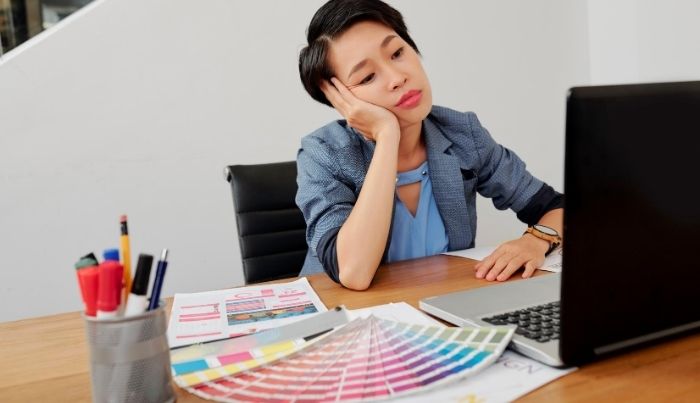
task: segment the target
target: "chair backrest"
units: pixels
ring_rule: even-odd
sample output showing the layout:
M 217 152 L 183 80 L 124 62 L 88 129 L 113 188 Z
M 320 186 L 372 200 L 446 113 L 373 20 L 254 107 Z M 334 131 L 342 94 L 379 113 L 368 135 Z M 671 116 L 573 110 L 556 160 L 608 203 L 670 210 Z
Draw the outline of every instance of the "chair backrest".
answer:
M 308 249 L 305 238 L 306 225 L 302 213 L 294 202 L 297 188 L 296 177 L 297 173 L 295 161 L 253 165 L 234 165 L 226 167 L 225 176 L 231 186 L 245 280 L 246 284 L 288 277 L 298 276 L 303 264 Z

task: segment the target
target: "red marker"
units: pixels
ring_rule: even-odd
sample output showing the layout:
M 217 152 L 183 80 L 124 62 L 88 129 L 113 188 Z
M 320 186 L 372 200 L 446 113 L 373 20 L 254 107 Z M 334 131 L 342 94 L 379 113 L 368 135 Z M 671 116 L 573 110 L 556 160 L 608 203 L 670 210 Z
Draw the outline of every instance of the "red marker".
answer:
M 98 266 L 91 266 L 89 267 L 83 267 L 77 270 L 77 275 L 80 287 L 81 293 L 85 308 L 85 314 L 88 316 L 95 316 L 96 312 L 98 288 Z
M 85 308 L 85 314 L 88 316 L 96 316 L 96 309 L 98 285 L 98 264 L 97 260 L 92 253 L 83 257 L 75 264 L 76 272 L 80 288 L 81 295 Z
M 120 298 L 123 269 L 121 265 L 115 261 L 106 261 L 99 265 L 99 286 L 97 302 L 97 318 L 109 318 L 116 317 Z
M 83 282 L 85 286 L 85 311 L 86 315 L 96 317 L 97 309 L 98 286 L 99 276 L 98 267 L 95 266 L 81 271 L 78 275 L 83 278 Z

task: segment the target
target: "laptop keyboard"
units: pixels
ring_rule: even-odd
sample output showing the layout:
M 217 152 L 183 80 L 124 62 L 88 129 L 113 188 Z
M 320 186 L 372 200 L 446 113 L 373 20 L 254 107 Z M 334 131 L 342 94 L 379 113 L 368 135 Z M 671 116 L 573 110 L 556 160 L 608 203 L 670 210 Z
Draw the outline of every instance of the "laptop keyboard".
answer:
M 505 313 L 480 319 L 492 325 L 504 325 L 513 324 L 518 326 L 515 333 L 536 341 L 543 343 L 553 340 L 559 340 L 559 301 L 540 305 Z

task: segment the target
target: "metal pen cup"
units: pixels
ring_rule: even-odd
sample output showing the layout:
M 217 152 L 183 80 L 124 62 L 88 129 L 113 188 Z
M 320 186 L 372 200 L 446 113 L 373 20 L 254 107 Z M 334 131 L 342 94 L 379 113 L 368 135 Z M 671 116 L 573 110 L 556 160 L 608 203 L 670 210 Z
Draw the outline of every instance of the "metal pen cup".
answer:
M 90 366 L 93 402 L 171 402 L 176 399 L 171 383 L 170 354 L 166 336 L 167 324 L 164 304 L 162 300 L 158 308 L 136 316 L 105 319 L 100 319 L 84 316 L 88 343 L 90 350 Z

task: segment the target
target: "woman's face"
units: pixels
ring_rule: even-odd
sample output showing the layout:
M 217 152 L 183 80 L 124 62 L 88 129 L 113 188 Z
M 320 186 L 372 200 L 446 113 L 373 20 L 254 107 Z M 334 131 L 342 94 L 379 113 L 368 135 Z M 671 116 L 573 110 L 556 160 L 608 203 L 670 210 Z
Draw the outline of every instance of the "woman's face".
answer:
M 382 24 L 371 21 L 358 22 L 331 43 L 328 61 L 337 78 L 359 99 L 387 109 L 397 116 L 400 126 L 405 127 L 421 122 L 430 112 L 432 105 L 432 94 L 430 85 L 419 56 L 412 47 L 390 28 Z

